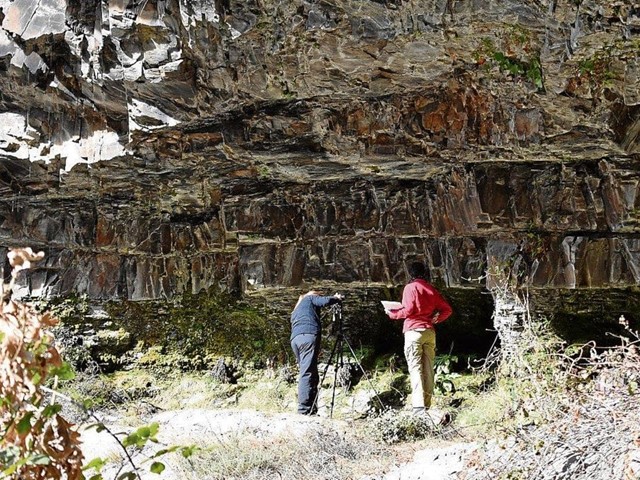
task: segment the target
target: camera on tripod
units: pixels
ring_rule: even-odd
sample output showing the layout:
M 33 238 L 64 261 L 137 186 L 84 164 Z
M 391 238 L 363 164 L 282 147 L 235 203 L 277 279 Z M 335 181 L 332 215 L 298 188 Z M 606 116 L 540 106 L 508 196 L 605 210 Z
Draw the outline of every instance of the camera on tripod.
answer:
M 331 315 L 331 334 L 336 335 L 343 335 L 344 331 L 343 316 L 343 312 L 342 303 L 337 303 L 332 305 L 330 309 Z

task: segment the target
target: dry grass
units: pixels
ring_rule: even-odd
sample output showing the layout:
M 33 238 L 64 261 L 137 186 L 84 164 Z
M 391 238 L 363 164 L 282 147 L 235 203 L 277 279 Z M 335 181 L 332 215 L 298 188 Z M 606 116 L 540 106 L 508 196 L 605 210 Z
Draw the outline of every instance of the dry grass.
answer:
M 280 436 L 263 439 L 236 437 L 219 442 L 212 446 L 206 446 L 189 459 L 179 459 L 173 467 L 184 480 L 262 480 L 271 479 L 294 480 L 306 478 L 334 480 L 338 479 L 359 478 L 371 474 L 379 474 L 389 468 L 389 451 L 377 443 L 357 434 L 356 431 L 340 432 L 327 424 L 316 426 L 300 436 Z

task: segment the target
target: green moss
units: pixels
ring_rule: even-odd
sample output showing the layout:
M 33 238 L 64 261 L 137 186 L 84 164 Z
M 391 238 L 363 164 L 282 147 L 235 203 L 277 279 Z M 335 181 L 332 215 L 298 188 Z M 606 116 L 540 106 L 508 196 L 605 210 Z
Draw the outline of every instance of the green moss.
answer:
M 269 166 L 262 164 L 261 164 L 257 166 L 257 171 L 259 178 L 263 179 L 267 179 L 271 177 L 271 170 Z
M 85 324 L 90 311 L 89 301 L 86 295 L 72 295 L 63 297 L 41 298 L 34 302 L 34 307 L 41 312 L 48 312 L 63 323 L 69 325 Z
M 241 300 L 228 293 L 213 289 L 209 291 L 164 301 L 110 301 L 104 304 L 90 306 L 84 297 L 57 299 L 48 302 L 47 307 L 63 319 L 63 327 L 58 339 L 65 343 L 65 356 L 82 371 L 96 361 L 105 373 L 126 366 L 139 365 L 164 371 L 176 368 L 181 370 L 204 369 L 212 367 L 221 355 L 260 366 L 269 363 L 284 364 L 293 362 L 289 339 L 290 332 L 289 315 L 280 311 L 274 314 L 268 301 Z M 368 370 L 404 366 L 402 322 L 390 321 L 379 305 L 379 298 L 399 299 L 403 290 L 400 286 L 394 289 L 374 290 L 363 296 L 349 295 L 343 310 L 343 331 L 358 360 Z M 479 289 L 441 289 L 454 307 L 455 313 L 451 319 L 438 327 L 438 351 L 447 354 L 455 344 L 455 352 L 463 359 L 466 352 L 482 353 L 488 349 L 495 337 L 486 330 L 491 325 L 492 297 Z M 325 311 L 323 315 L 323 360 L 335 344 L 336 333 L 331 314 Z M 351 358 L 351 350 L 345 344 L 344 357 Z
M 118 327 L 125 329 L 138 341 L 142 341 L 147 347 L 153 347 L 153 351 L 143 356 L 143 361 L 151 364 L 155 359 L 165 364 L 167 355 L 183 368 L 202 368 L 208 366 L 216 357 L 221 355 L 246 360 L 261 361 L 266 358 L 283 358 L 283 349 L 288 349 L 288 322 L 239 301 L 227 293 L 212 290 L 195 295 L 188 294 L 171 302 L 112 302 L 107 305 L 107 311 Z

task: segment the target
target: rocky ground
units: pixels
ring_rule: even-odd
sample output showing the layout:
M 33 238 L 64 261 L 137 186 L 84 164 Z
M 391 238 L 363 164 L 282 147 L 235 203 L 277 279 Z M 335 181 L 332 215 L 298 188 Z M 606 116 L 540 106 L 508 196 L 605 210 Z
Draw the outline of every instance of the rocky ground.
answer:
M 345 436 L 354 427 L 351 422 L 317 416 L 309 417 L 288 413 L 271 414 L 246 410 L 220 410 L 190 409 L 178 411 L 166 411 L 151 416 L 147 419 L 149 423 L 157 422 L 159 426 L 158 443 L 136 452 L 132 455 L 133 462 L 141 466 L 145 466 L 147 471 L 141 473 L 142 478 L 181 480 L 190 474 L 188 465 L 176 455 L 168 455 L 161 459 L 167 468 L 159 475 L 148 472 L 149 462 L 144 461 L 154 452 L 169 445 L 191 445 L 195 442 L 203 448 L 231 443 L 239 439 L 249 448 L 268 443 L 284 438 L 293 443 L 301 438 L 320 434 Z M 454 479 L 465 467 L 465 459 L 478 447 L 472 442 L 449 442 L 437 441 L 433 448 L 416 450 L 409 461 L 392 449 L 388 449 L 384 471 L 348 477 L 364 480 L 443 480 Z M 95 428 L 85 428 L 82 433 L 83 441 L 83 450 L 87 459 L 98 457 L 110 459 L 122 458 L 123 450 L 120 444 L 106 431 L 97 432 Z M 114 416 L 105 416 L 104 421 L 112 432 L 119 432 L 128 428 L 118 424 L 119 419 Z M 118 467 L 112 466 L 103 471 L 105 479 L 116 472 Z M 262 476 L 250 478 L 282 478 L 267 471 Z M 212 475 L 203 477 L 187 477 L 207 479 L 222 478 Z M 300 457 L 300 464 L 308 463 L 312 459 Z M 317 472 L 319 478 L 339 478 L 335 477 L 322 477 L 322 472 Z M 413 451 L 416 447 L 406 447 L 407 451 Z
M 427 441 L 382 447 L 369 456 L 363 451 L 353 455 L 356 461 L 335 469 L 327 468 L 325 462 L 343 461 L 352 454 L 345 439 L 362 426 L 349 421 L 318 417 L 307 417 L 289 413 L 268 413 L 246 410 L 189 409 L 178 411 L 166 411 L 150 416 L 146 421 L 159 423 L 157 442 L 131 453 L 131 461 L 139 466 L 141 479 L 190 480 L 300 478 L 296 472 L 304 472 L 312 478 L 374 480 L 460 480 L 504 478 L 527 479 L 584 479 L 591 478 L 635 480 L 640 473 L 640 447 L 628 445 L 635 414 L 616 418 L 605 424 L 596 425 L 597 409 L 584 421 L 576 421 L 569 427 L 561 421 L 555 425 L 520 429 L 508 437 L 486 441 L 474 441 L 462 438 L 446 440 L 435 436 Z M 240 449 L 257 449 L 275 457 L 290 444 L 303 443 L 305 439 L 319 440 L 318 451 L 310 450 L 298 456 L 292 464 L 277 468 L 277 460 L 266 461 L 244 460 L 255 464 L 237 468 L 238 476 L 230 476 L 200 462 L 207 449 L 225 449 L 230 458 Z M 124 458 L 122 446 L 106 431 L 97 432 L 95 428 L 85 428 L 82 433 L 84 454 L 88 460 L 99 457 L 112 462 L 102 471 L 104 478 L 114 478 L 131 467 Z M 196 444 L 203 450 L 195 452 L 191 461 L 186 460 L 177 453 L 167 454 L 152 460 L 153 454 L 169 446 Z M 105 416 L 104 421 L 112 432 L 131 431 L 130 427 L 118 424 L 119 418 Z M 166 468 L 161 474 L 150 473 L 149 468 L 154 460 L 160 460 Z M 323 445 L 328 440 L 334 445 Z
M 159 460 L 167 466 L 160 476 L 141 472 L 141 478 L 194 480 L 235 479 L 250 480 L 314 478 L 368 480 L 541 480 L 637 480 L 640 476 L 640 429 L 638 425 L 640 384 L 640 336 L 626 325 L 629 337 L 620 338 L 620 346 L 602 350 L 590 344 L 576 350 L 560 348 L 553 338 L 531 331 L 533 346 L 507 358 L 489 388 L 480 388 L 480 375 L 470 375 L 475 387 L 457 377 L 456 385 L 468 395 L 438 394 L 437 407 L 447 406 L 448 411 L 433 409 L 428 417 L 419 417 L 400 407 L 384 412 L 364 411 L 365 405 L 375 406 L 369 383 L 349 392 L 338 389 L 334 416 L 329 415 L 331 388 L 321 388 L 320 416 L 307 417 L 294 414 L 295 386 L 271 377 L 246 376 L 246 388 L 203 381 L 203 377 L 173 379 L 174 385 L 158 383 L 149 402 L 139 398 L 133 411 L 96 415 L 121 441 L 142 424 L 158 426 L 157 443 L 149 442 L 140 449 L 128 447 L 133 463 L 148 471 L 152 461 Z M 100 457 L 116 463 L 122 458 L 123 448 L 108 431 L 83 430 L 85 459 Z M 154 453 L 173 445 L 201 447 L 187 461 L 176 452 L 153 459 Z M 116 478 L 117 469 L 107 465 L 104 478 Z M 138 374 L 132 376 L 147 385 L 154 383 Z M 392 376 L 386 378 L 390 385 L 397 385 Z M 182 401 L 169 401 L 178 396 Z

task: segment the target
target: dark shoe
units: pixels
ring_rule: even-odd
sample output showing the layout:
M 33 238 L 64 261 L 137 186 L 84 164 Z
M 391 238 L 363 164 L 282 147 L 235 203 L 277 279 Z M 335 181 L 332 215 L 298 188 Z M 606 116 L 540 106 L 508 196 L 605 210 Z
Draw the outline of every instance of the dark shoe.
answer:
M 317 415 L 317 409 L 313 409 L 309 410 L 299 410 L 298 413 L 302 415 L 306 415 L 310 416 Z

